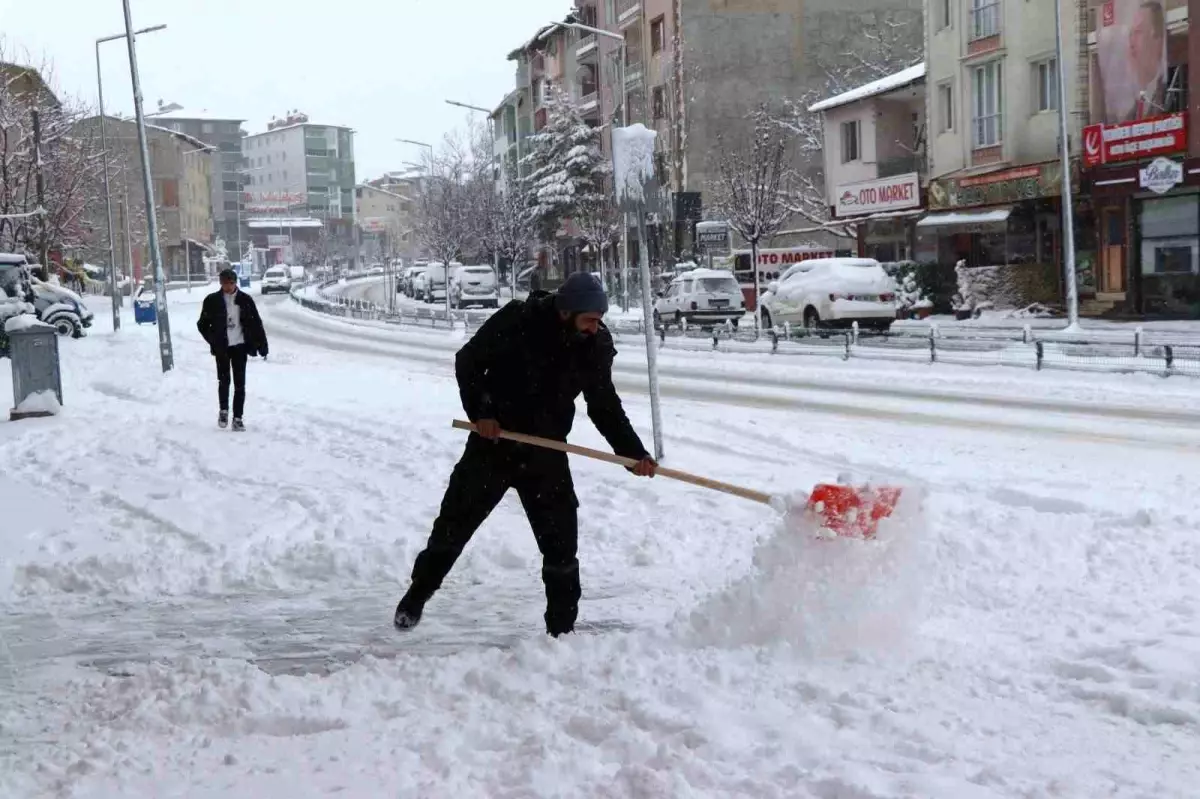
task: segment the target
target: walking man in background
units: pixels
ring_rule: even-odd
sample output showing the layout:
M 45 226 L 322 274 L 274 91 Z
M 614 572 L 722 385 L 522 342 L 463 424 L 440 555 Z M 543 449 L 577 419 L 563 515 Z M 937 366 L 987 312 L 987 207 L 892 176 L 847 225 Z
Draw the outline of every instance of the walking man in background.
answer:
M 438 588 L 474 533 L 510 488 L 516 488 L 543 559 L 542 575 L 547 601 L 544 619 L 548 633 L 556 637 L 573 631 L 581 592 L 577 554 L 577 500 L 566 453 L 499 439 L 500 430 L 530 434 L 564 442 L 573 425 L 577 395 L 584 394 L 590 419 L 618 455 L 639 461 L 634 473 L 652 478 L 657 467 L 629 422 L 612 381 L 611 368 L 616 353 L 611 336 L 601 320 L 609 305 L 602 287 L 592 274 L 573 274 L 555 295 L 534 291 L 526 302 L 512 301 L 491 317 L 456 355 L 456 375 L 464 409 L 476 428 L 452 474 L 426 548 L 416 557 L 411 585 L 395 610 L 394 623 L 400 629 L 414 628 L 421 618 L 424 606 Z
M 204 299 L 197 328 L 209 345 L 217 365 L 219 409 L 218 426 L 223 429 L 229 425 L 229 392 L 231 375 L 234 389 L 233 404 L 233 431 L 244 431 L 243 415 L 245 399 L 245 376 L 248 357 L 259 355 L 266 359 L 268 352 L 268 343 L 261 317 L 251 296 L 238 290 L 238 275 L 233 269 L 226 269 L 219 274 L 220 290 L 209 295 Z

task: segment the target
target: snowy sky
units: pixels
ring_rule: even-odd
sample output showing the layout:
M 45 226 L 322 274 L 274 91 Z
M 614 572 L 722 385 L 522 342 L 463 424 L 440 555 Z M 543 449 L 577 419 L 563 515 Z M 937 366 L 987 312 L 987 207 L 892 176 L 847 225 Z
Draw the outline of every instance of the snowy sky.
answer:
M 160 100 L 245 120 L 249 132 L 262 131 L 270 118 L 298 107 L 315 122 L 347 125 L 357 130 L 356 153 L 360 180 L 420 159 L 421 148 L 395 142 L 396 137 L 438 143 L 445 132 L 465 123 L 469 111 L 444 104 L 445 98 L 492 108 L 512 89 L 515 64 L 504 57 L 546 22 L 563 17 L 571 4 L 564 0 L 296 0 L 131 0 L 135 29 L 166 23 L 169 29 L 139 37 L 138 57 L 147 111 Z M 3 60 L 36 63 L 52 60 L 59 90 L 96 103 L 95 39 L 125 30 L 121 0 L 0 0 L 0 34 L 3 38 Z M 114 114 L 133 112 L 127 54 L 121 41 L 101 45 L 107 109 Z

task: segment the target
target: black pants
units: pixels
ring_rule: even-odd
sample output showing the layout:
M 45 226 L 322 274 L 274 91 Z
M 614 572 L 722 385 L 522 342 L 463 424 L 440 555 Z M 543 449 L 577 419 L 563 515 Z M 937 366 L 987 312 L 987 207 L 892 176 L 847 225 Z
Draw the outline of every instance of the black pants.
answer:
M 247 360 L 247 351 L 245 345 L 229 346 L 225 352 L 218 351 L 215 357 L 217 370 L 219 407 L 222 411 L 229 411 L 229 393 L 231 373 L 234 387 L 233 404 L 233 418 L 242 418 L 245 400 L 245 384 Z
M 442 583 L 473 534 L 494 509 L 510 487 L 517 490 L 543 559 L 542 575 L 547 602 L 545 619 L 548 632 L 555 635 L 572 631 L 576 620 L 581 592 L 577 554 L 577 500 L 566 455 L 506 441 L 491 442 L 471 434 L 462 457 L 453 472 L 426 548 L 417 556 L 406 601 L 423 605 Z

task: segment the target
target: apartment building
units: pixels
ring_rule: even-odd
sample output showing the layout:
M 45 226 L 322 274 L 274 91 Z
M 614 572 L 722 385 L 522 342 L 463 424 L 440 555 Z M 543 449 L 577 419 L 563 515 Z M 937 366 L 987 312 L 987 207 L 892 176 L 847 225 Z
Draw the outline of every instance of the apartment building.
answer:
M 821 114 L 824 146 L 822 150 L 827 205 L 834 229 L 854 232 L 858 254 L 885 262 L 911 260 L 916 250 L 917 220 L 924 212 L 923 188 L 927 184 L 925 67 L 922 63 L 811 105 L 808 112 Z
M 244 119 L 217 116 L 206 111 L 183 110 L 147 114 L 148 121 L 157 126 L 181 132 L 213 147 L 211 171 L 213 175 L 211 203 L 215 238 L 223 240 L 232 260 L 238 260 L 239 245 L 244 239 L 240 224 L 244 209 L 242 194 L 244 176 L 242 140 L 246 134 L 242 126 Z
M 413 211 L 414 201 L 408 197 L 377 185 L 378 181 L 371 181 L 355 187 L 356 213 L 356 222 L 359 234 L 360 252 L 362 256 L 372 262 L 395 257 L 413 257 Z
M 1089 79 L 1085 99 L 1088 125 L 1084 128 L 1081 155 L 1085 189 L 1090 194 L 1091 236 L 1085 243 L 1089 258 L 1080 271 L 1080 287 L 1093 313 L 1200 319 L 1200 133 L 1190 116 L 1196 102 L 1189 90 L 1200 78 L 1200 38 L 1190 35 L 1190 0 L 1081 0 L 1080 7 L 1084 37 L 1084 61 Z
M 188 273 L 189 257 L 191 274 L 203 274 L 205 270 L 203 258 L 213 252 L 212 181 L 213 147 L 186 134 L 147 123 L 146 131 L 164 271 L 171 278 L 183 279 Z M 145 233 L 145 212 L 140 148 L 136 124 L 133 119 L 105 116 L 105 130 L 110 154 L 109 163 L 114 175 L 110 181 L 114 210 L 114 249 L 120 261 L 130 259 L 128 267 L 136 279 L 140 279 L 143 267 L 150 262 Z M 91 203 L 85 210 L 87 229 L 98 231 L 101 238 L 107 235 L 106 204 Z M 98 140 L 99 116 L 80 120 L 76 126 L 92 128 Z
M 283 117 L 272 119 L 264 132 L 248 135 L 242 141 L 242 153 L 246 163 L 247 178 L 244 195 L 248 232 L 258 246 L 271 251 L 270 261 L 277 262 L 288 258 L 292 235 L 303 230 L 309 246 L 319 237 L 322 245 L 330 248 L 330 257 L 341 260 L 352 256 L 355 250 L 355 188 L 354 131 L 348 127 L 310 123 L 307 115 L 294 110 Z
M 1059 105 L 1066 102 L 1069 124 L 1067 147 L 1077 151 L 1085 107 L 1081 102 L 1079 58 L 1079 16 L 1073 0 L 1064 0 L 1063 35 L 1067 64 L 1057 63 L 1055 4 L 1007 0 L 927 0 L 927 99 L 929 172 L 928 205 L 931 212 L 918 223 L 917 260 L 947 264 L 963 261 L 969 266 L 1004 265 L 1019 267 L 1013 274 L 1023 287 L 1023 302 L 1056 302 L 1062 298 L 1062 168 L 1059 156 Z M 1059 96 L 1059 69 L 1066 77 L 1066 97 Z

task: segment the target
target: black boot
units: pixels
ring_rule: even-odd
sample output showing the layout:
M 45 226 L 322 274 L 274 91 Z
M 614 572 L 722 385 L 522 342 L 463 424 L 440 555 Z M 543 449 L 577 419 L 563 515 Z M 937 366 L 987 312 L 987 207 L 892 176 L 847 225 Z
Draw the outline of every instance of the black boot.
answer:
M 394 616 L 394 626 L 400 630 L 412 629 L 418 625 L 422 617 L 424 602 L 414 601 L 407 593 L 397 605 Z
M 547 610 L 544 616 L 547 632 L 551 636 L 557 638 L 563 635 L 573 633 L 578 611 L 577 604 L 565 607 L 557 607 L 553 610 Z

